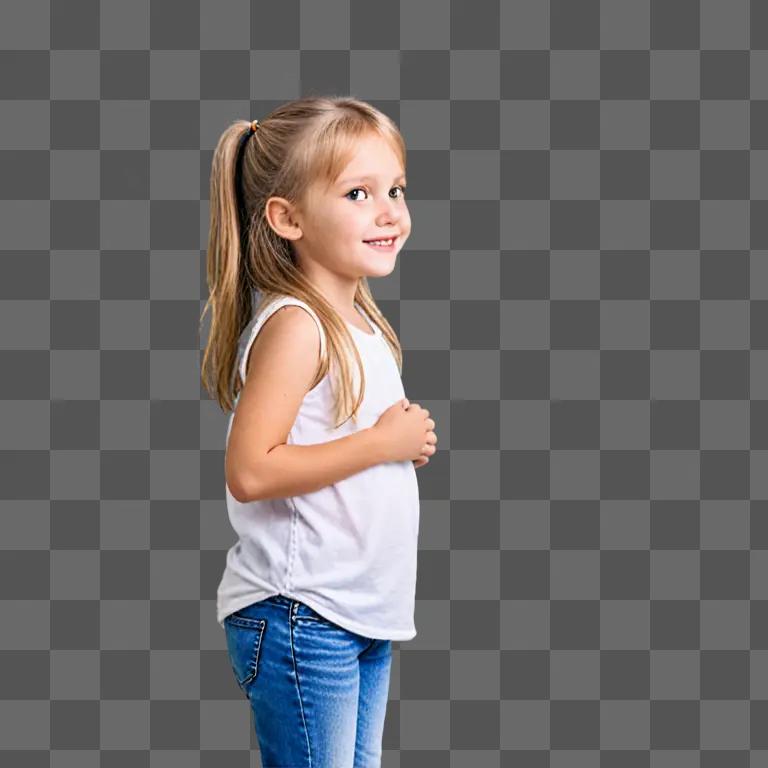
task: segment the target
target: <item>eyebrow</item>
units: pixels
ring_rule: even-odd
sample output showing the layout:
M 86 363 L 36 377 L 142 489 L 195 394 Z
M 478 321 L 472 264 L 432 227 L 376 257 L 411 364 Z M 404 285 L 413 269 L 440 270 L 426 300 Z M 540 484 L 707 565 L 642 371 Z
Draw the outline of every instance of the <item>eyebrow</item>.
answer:
M 353 177 L 339 182 L 339 186 L 346 186 L 355 182 L 362 181 L 374 181 L 376 177 L 370 176 L 362 176 L 358 177 Z M 406 175 L 403 173 L 396 177 L 393 181 L 406 181 Z

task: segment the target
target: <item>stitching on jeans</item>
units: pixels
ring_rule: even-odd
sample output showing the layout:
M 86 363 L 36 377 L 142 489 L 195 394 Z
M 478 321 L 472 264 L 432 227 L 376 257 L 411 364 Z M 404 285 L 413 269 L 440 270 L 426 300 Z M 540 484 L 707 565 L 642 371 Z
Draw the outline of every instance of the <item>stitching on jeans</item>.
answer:
M 296 661 L 294 641 L 294 629 L 293 618 L 299 605 L 298 601 L 292 601 L 291 608 L 288 615 L 289 621 L 289 629 L 291 641 L 291 652 L 300 710 L 304 727 L 309 763 L 310 768 L 312 765 L 312 758 L 308 731 L 302 698 L 297 665 Z
M 264 635 L 267 623 L 267 619 L 262 619 L 260 627 L 258 631 L 258 641 L 256 644 L 256 649 L 255 658 L 252 658 L 252 670 L 251 674 L 243 683 L 243 685 L 256 679 L 259 671 L 259 661 L 261 649 L 264 641 Z

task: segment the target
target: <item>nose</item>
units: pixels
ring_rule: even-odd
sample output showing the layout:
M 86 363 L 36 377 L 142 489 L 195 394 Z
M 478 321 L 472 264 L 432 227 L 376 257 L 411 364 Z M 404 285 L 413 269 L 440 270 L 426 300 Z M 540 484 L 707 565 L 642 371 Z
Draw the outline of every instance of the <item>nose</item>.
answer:
M 389 198 L 382 204 L 382 208 L 378 213 L 376 218 L 378 226 L 384 226 L 391 222 L 397 222 L 403 217 L 404 213 L 403 208 L 405 204 L 402 200 Z

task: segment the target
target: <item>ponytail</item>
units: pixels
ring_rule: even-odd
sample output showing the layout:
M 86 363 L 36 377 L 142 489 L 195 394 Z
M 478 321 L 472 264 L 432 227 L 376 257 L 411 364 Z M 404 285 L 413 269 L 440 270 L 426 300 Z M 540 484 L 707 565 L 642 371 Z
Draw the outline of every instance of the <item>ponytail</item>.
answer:
M 235 371 L 240 334 L 252 317 L 253 299 L 246 258 L 250 229 L 243 201 L 241 174 L 242 155 L 246 144 L 255 131 L 254 124 L 239 120 L 230 125 L 222 134 L 213 153 L 210 187 L 210 223 L 207 251 L 207 280 L 209 295 L 202 316 L 211 309 L 210 331 L 201 366 L 203 384 L 225 410 L 232 410 L 234 406 L 232 377 Z

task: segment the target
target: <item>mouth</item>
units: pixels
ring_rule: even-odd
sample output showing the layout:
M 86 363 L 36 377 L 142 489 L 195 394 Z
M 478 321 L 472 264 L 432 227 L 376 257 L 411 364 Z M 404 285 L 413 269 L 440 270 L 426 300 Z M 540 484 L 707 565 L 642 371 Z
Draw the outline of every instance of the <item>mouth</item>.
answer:
M 387 240 L 362 241 L 371 248 L 379 252 L 391 252 L 395 250 L 399 237 L 395 237 Z

